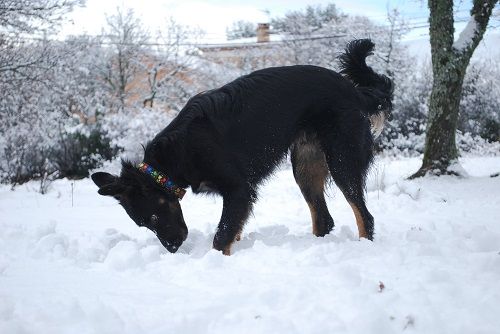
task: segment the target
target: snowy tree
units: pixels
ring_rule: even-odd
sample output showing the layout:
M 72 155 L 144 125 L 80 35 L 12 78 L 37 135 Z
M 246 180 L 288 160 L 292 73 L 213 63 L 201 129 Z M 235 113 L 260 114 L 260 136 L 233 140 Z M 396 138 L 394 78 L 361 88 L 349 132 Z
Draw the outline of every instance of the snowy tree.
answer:
M 60 107 L 50 101 L 54 81 L 53 77 L 62 55 L 54 47 L 54 43 L 48 42 L 44 34 L 56 30 L 64 15 L 84 1 L 42 0 L 31 1 L 0 1 L 0 131 L 2 135 L 0 139 L 0 179 L 19 183 L 33 177 L 46 179 L 51 172 L 48 159 L 59 124 L 64 119 L 56 112 L 51 112 Z
M 271 20 L 271 24 L 274 29 L 279 32 L 285 32 L 293 34 L 302 34 L 307 31 L 312 32 L 316 31 L 333 21 L 336 21 L 345 16 L 345 15 L 340 14 L 335 4 L 331 3 L 324 7 L 320 6 L 308 6 L 303 10 L 292 11 L 287 13 L 283 18 L 274 18 Z
M 340 14 L 334 4 L 323 7 L 319 6 L 315 7 L 309 6 L 304 10 L 291 12 L 282 17 L 271 20 L 274 28 L 284 34 L 284 44 L 291 55 L 292 63 L 297 64 L 311 64 L 334 69 L 338 66 L 337 57 L 344 48 L 347 42 L 353 39 L 363 37 L 371 38 L 376 43 L 375 57 L 370 58 L 370 62 L 377 70 L 386 73 L 393 79 L 397 72 L 402 73 L 411 61 L 406 51 L 401 45 L 400 40 L 406 30 L 405 24 L 401 19 L 397 11 L 393 10 L 388 13 L 389 27 L 376 24 L 366 17 L 360 16 L 351 16 Z
M 105 83 L 99 75 L 99 71 L 104 61 L 103 56 L 104 51 L 99 42 L 99 37 L 79 36 L 67 39 L 64 43 L 58 43 L 57 51 L 62 55 L 52 78 L 54 82 L 47 94 L 51 94 L 51 102 L 58 107 L 53 110 L 60 116 L 60 122 L 64 122 L 64 126 L 60 127 L 54 150 L 58 153 L 51 156 L 51 161 L 61 177 L 78 177 L 87 176 L 87 169 L 95 168 L 101 159 L 110 159 L 114 151 L 101 127 L 102 117 L 106 114 L 108 97 L 105 88 Z
M 388 10 L 387 19 L 389 25 L 387 29 L 388 34 L 383 33 L 378 36 L 378 39 L 385 39 L 385 43 L 381 43 L 382 52 L 381 53 L 382 60 L 384 64 L 384 72 L 393 80 L 398 81 L 399 77 L 404 76 L 408 68 L 409 63 L 414 61 L 413 57 L 408 57 L 408 54 L 400 42 L 403 36 L 408 32 L 408 28 L 406 22 L 402 19 L 398 10 L 395 8 L 391 10 Z M 386 29 L 382 29 L 384 32 Z
M 60 105 L 52 103 L 51 99 L 55 94 L 49 90 L 53 88 L 51 79 L 56 69 L 56 64 L 40 62 L 38 66 L 30 69 L 32 78 L 37 78 L 37 80 L 21 80 L 16 72 L 12 72 L 2 84 L 2 92 L 7 93 L 0 103 L 1 112 L 0 120 L 4 142 L 2 146 L 2 155 L 5 159 L 5 163 L 0 167 L 2 171 L 2 179 L 7 179 L 13 183 L 21 183 L 32 177 L 45 178 L 54 171 L 49 166 L 49 151 L 56 139 L 59 128 L 66 119 L 57 112 Z M 39 50 L 36 45 L 29 45 L 30 51 L 34 54 L 50 51 L 53 55 L 52 45 L 42 45 Z M 9 76 L 13 80 L 8 80 Z
M 76 6 L 82 5 L 86 2 L 83 0 L 31 0 L 27 1 L 9 0 L 2 0 L 0 3 L 0 26 L 7 28 L 7 31 L 11 32 L 34 33 L 42 31 L 55 29 L 67 13 L 71 11 Z
M 101 71 L 103 77 L 107 84 L 109 93 L 113 98 L 110 104 L 111 109 L 123 110 L 127 105 L 127 101 L 130 96 L 135 93 L 134 88 L 131 84 L 138 74 L 141 68 L 140 63 L 144 54 L 143 48 L 149 39 L 149 33 L 143 30 L 141 21 L 135 15 L 132 9 L 117 8 L 116 14 L 106 16 L 107 25 L 103 32 L 104 38 L 103 42 L 109 46 L 108 53 L 107 62 Z
M 337 33 L 332 27 L 337 27 L 346 16 L 338 13 L 336 6 L 333 4 L 329 4 L 324 8 L 320 6 L 309 6 L 302 10 L 293 11 L 288 13 L 283 18 L 275 18 L 271 20 L 271 24 L 274 30 L 284 35 L 284 43 L 291 55 L 291 60 L 293 64 L 312 64 L 329 67 L 335 62 L 336 54 L 339 50 L 339 46 L 341 42 Z
M 245 38 L 256 37 L 256 25 L 253 23 L 248 21 L 238 20 L 240 21 L 233 22 L 231 26 L 227 28 L 226 29 L 226 36 L 228 40 L 232 40 L 236 39 Z
M 196 46 L 203 33 L 198 29 L 195 29 L 179 24 L 172 18 L 168 18 L 165 22 L 164 26 L 158 33 L 156 38 L 157 44 L 156 50 L 150 50 L 141 65 L 147 73 L 147 84 L 148 90 L 147 94 L 143 100 L 143 107 L 147 106 L 152 107 L 155 99 L 162 101 L 166 108 L 179 110 L 189 97 L 196 92 L 191 89 L 192 84 L 192 80 L 188 80 L 197 51 Z
M 429 117 L 427 125 L 424 156 L 421 168 L 411 177 L 418 177 L 423 176 L 430 172 L 437 175 L 444 174 L 456 174 L 454 170 L 448 168 L 457 161 L 458 155 L 455 138 L 458 121 L 459 105 L 465 73 L 471 57 L 475 49 L 481 40 L 488 24 L 489 18 L 497 0 L 474 0 L 470 20 L 456 41 L 454 43 L 454 29 L 453 0 L 429 0 L 430 18 L 429 16 L 433 75 L 433 87 L 429 103 Z
M 66 14 L 71 11 L 74 7 L 83 4 L 84 0 L 32 0 L 28 1 L 2 0 L 0 4 L 0 74 L 7 72 L 14 72 L 24 80 L 29 79 L 37 79 L 33 76 L 32 69 L 40 66 L 41 63 L 46 63 L 49 56 L 47 49 L 39 49 L 41 39 L 43 42 L 43 35 L 56 29 Z M 36 53 L 29 47 L 22 47 L 31 43 L 37 44 Z
M 1 180 L 8 180 L 12 183 L 20 183 L 33 178 L 39 178 L 43 183 L 55 177 L 86 177 L 88 168 L 94 168 L 101 159 L 109 159 L 113 151 L 100 128 L 97 117 L 104 109 L 107 98 L 104 93 L 104 84 L 99 78 L 96 66 L 102 57 L 99 46 L 95 43 L 93 38 L 80 37 L 62 42 L 47 42 L 44 46 L 30 45 L 30 52 L 50 52 L 50 63 L 41 63 L 36 67 L 31 69 L 32 75 L 38 80 L 21 80 L 16 77 L 18 73 L 12 72 L 0 85 L 5 96 L 0 101 L 0 127 L 2 131 L 2 142 L 0 142 Z

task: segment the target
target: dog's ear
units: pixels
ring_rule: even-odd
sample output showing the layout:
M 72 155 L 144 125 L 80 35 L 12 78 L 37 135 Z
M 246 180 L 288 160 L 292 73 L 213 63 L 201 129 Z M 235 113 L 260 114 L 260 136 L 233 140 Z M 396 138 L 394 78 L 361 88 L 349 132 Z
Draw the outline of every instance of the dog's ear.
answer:
M 116 197 L 122 194 L 125 190 L 125 186 L 122 185 L 117 182 L 110 184 L 106 185 L 99 188 L 98 193 L 101 195 L 108 196 L 112 196 Z
M 104 172 L 98 172 L 91 175 L 91 177 L 94 182 L 99 188 L 98 193 L 102 195 L 111 196 L 116 196 L 124 192 L 125 186 L 121 184 L 118 177 L 108 173 Z
M 111 184 L 117 181 L 118 177 L 114 175 L 104 172 L 96 172 L 91 175 L 91 177 L 95 184 L 99 187 L 100 187 Z

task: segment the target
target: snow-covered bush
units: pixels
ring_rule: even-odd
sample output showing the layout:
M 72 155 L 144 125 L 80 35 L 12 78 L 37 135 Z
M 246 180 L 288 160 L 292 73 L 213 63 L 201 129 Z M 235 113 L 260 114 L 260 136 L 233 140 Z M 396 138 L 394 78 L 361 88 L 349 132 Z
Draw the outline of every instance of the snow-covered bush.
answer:
M 61 42 L 35 42 L 24 46 L 28 52 L 39 60 L 38 65 L 30 68 L 28 77 L 24 72 L 10 71 L 0 73 L 0 128 L 2 135 L 0 142 L 0 182 L 21 183 L 33 178 L 60 177 L 84 177 L 87 166 L 95 166 L 101 158 L 109 158 L 112 148 L 107 145 L 104 134 L 97 123 L 98 114 L 106 111 L 106 97 L 95 68 L 101 58 L 93 40 L 86 37 L 80 37 Z M 95 143 L 99 138 L 99 144 Z
M 131 108 L 118 113 L 107 114 L 102 123 L 103 129 L 111 139 L 111 146 L 120 148 L 123 152 L 120 157 L 127 159 L 136 160 L 140 158 L 143 151 L 143 147 L 160 131 L 169 124 L 175 115 L 174 112 L 169 113 L 159 108 Z
M 464 82 L 459 112 L 459 128 L 462 132 L 480 136 L 489 141 L 500 141 L 500 83 L 498 78 L 500 77 L 500 66 L 496 60 L 486 59 L 471 64 L 468 69 Z
M 457 135 L 457 146 L 461 152 L 480 154 L 499 154 L 498 145 L 500 134 L 500 85 L 496 79 L 500 76 L 500 66 L 491 60 L 482 60 L 471 64 L 465 78 L 460 105 L 459 131 Z M 394 102 L 393 119 L 387 126 L 377 143 L 379 150 L 383 150 L 390 154 L 418 155 L 423 152 L 425 141 L 425 133 L 428 110 L 428 101 L 432 87 L 432 74 L 430 64 L 426 63 L 396 81 L 396 87 L 394 95 Z
M 16 112 L 13 117 L 2 117 L 2 139 L 0 143 L 0 181 L 12 183 L 22 183 L 31 179 L 38 179 L 62 177 L 86 177 L 89 169 L 97 167 L 103 160 L 110 159 L 115 155 L 116 150 L 110 146 L 109 140 L 98 124 L 82 124 L 79 119 L 68 117 L 56 110 L 50 108 L 55 101 L 47 96 L 47 92 L 41 89 L 40 95 L 30 94 L 34 101 L 26 100 L 20 100 L 19 104 L 11 105 L 14 109 L 9 112 Z
M 50 161 L 57 172 L 57 177 L 79 178 L 88 176 L 88 171 L 99 167 L 103 161 L 113 159 L 118 152 L 118 148 L 111 145 L 110 140 L 99 124 L 87 125 L 79 124 L 72 129 L 68 129 L 61 134 L 60 139 L 56 144 L 51 151 Z
M 457 146 L 460 153 L 469 155 L 478 156 L 500 156 L 500 141 L 495 141 L 491 142 L 485 139 L 478 135 L 474 135 L 470 133 L 463 133 L 457 130 Z

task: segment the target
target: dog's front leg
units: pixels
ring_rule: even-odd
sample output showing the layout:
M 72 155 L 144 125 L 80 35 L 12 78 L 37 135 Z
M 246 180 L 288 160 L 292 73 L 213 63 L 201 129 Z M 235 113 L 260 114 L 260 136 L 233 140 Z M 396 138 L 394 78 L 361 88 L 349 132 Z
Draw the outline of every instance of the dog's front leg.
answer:
M 223 209 L 221 219 L 218 226 L 217 232 L 214 238 L 213 247 L 217 250 L 222 251 L 224 255 L 231 255 L 231 246 L 240 234 L 252 208 L 252 197 L 248 191 L 239 188 L 239 190 L 228 193 L 223 196 Z

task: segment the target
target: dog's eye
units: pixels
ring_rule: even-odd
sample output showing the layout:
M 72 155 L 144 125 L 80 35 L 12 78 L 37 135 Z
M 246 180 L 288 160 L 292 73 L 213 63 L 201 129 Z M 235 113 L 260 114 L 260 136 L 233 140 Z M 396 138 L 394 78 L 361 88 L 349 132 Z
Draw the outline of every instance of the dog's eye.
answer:
M 151 224 L 156 225 L 158 224 L 158 221 L 159 219 L 157 215 L 153 214 L 150 218 L 150 220 Z

